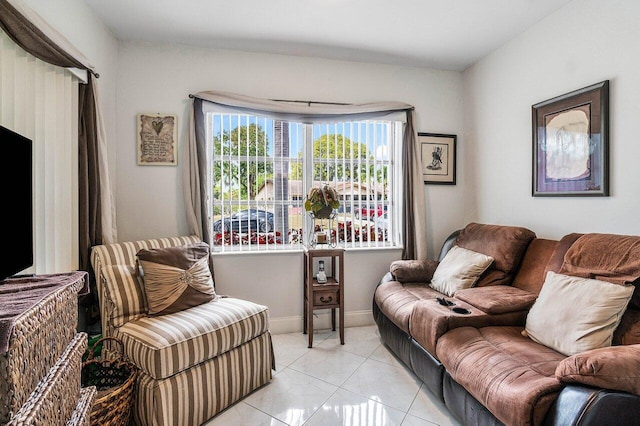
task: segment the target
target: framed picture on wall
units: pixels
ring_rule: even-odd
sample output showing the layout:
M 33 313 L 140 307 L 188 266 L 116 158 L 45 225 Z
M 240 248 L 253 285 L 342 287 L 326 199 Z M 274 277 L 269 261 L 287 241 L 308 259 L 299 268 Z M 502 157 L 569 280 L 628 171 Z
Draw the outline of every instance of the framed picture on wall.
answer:
M 542 102 L 532 106 L 533 160 L 532 196 L 609 196 L 609 80 L 595 84 Z
M 418 133 L 418 138 L 421 148 L 421 160 L 424 183 L 429 184 L 441 184 L 456 185 L 456 146 L 457 136 L 449 134 L 427 133 Z
M 177 138 L 177 115 L 155 114 L 137 114 L 137 165 L 177 165 L 177 150 L 176 146 Z

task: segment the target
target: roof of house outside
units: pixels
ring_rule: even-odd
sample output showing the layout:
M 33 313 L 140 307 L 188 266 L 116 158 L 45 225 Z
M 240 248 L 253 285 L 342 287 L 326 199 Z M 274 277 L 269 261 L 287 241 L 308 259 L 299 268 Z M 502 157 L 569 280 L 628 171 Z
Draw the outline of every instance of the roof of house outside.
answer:
M 366 194 L 371 192 L 381 195 L 384 191 L 381 184 L 379 188 L 372 187 L 370 192 L 367 187 L 367 184 L 359 182 L 337 182 L 334 186 L 338 194 L 342 195 L 354 193 L 355 194 Z M 289 197 L 302 197 L 306 195 L 303 191 L 302 180 L 293 180 L 291 179 L 288 181 L 289 185 Z M 256 199 L 265 200 L 268 195 L 272 195 L 273 179 L 266 179 L 257 191 Z M 321 181 L 314 181 L 313 186 L 319 186 L 325 183 Z

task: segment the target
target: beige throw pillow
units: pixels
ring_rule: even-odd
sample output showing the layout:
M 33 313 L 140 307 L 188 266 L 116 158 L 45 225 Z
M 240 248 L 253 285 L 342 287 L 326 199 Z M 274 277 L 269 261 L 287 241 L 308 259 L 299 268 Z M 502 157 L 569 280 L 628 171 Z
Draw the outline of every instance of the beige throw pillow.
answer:
M 619 324 L 634 291 L 634 287 L 630 285 L 619 285 L 597 280 L 563 275 L 549 271 L 539 295 L 528 315 L 525 328 L 526 333 L 533 340 L 568 356 L 599 348 L 611 346 L 613 334 Z
M 149 315 L 161 315 L 173 313 L 211 301 L 216 297 L 212 275 L 209 266 L 209 247 L 205 242 L 191 245 L 164 248 L 142 249 L 136 254 L 142 274 Z
M 492 257 L 457 246 L 453 246 L 447 253 L 444 258 L 438 265 L 431 280 L 430 286 L 434 289 L 449 296 L 453 296 L 456 291 L 472 287 L 485 270 L 490 266 L 493 261 Z

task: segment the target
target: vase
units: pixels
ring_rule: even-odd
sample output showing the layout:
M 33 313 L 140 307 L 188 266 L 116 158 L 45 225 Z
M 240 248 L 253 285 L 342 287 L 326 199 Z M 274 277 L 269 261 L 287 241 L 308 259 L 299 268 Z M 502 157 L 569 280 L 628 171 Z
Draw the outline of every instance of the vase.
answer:
M 327 219 L 331 218 L 331 215 L 334 209 L 330 206 L 325 206 L 314 212 L 314 218 L 321 219 Z

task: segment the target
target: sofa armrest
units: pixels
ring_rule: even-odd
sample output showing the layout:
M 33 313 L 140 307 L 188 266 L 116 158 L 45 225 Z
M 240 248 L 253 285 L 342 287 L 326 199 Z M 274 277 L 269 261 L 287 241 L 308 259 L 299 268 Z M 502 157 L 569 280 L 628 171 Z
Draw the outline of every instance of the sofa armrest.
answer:
M 393 276 L 391 272 L 387 272 L 380 280 L 378 284 L 378 286 L 387 282 L 397 281 L 396 280 L 394 276 Z
M 403 283 L 412 282 L 430 282 L 437 267 L 439 262 L 431 260 L 399 260 L 391 263 L 390 267 L 390 271 L 396 279 L 398 281 Z
M 563 388 L 558 397 L 550 408 L 544 420 L 543 425 L 549 425 L 612 426 L 637 424 L 637 420 L 640 416 L 640 396 L 622 392 L 606 390 L 572 384 Z
M 498 286 L 479 287 L 460 290 L 455 293 L 455 298 L 463 301 L 489 314 L 498 314 L 521 311 L 528 311 L 537 298 L 536 294 L 515 287 L 496 285 Z
M 640 345 L 627 345 L 625 346 L 617 346 L 595 349 L 571 356 L 560 362 L 555 373 L 557 379 L 566 383 L 577 383 L 602 388 L 628 392 L 640 396 Z

